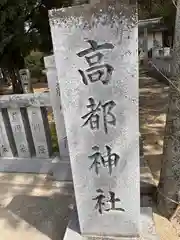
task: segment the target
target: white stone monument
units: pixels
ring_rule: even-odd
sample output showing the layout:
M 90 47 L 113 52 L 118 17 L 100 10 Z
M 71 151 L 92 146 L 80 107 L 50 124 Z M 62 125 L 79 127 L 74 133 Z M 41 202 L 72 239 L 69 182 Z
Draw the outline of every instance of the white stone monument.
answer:
M 152 219 L 147 219 L 149 213 L 140 215 L 140 180 L 139 157 L 139 125 L 138 98 L 139 94 L 138 85 L 138 30 L 136 4 L 125 4 L 121 1 L 101 0 L 93 4 L 89 4 L 50 11 L 50 23 L 57 71 L 60 87 L 63 110 L 68 140 L 78 216 L 71 220 L 65 235 L 65 239 L 77 240 L 86 239 L 139 239 L 146 234 L 146 239 L 156 239 Z M 80 228 L 78 233 L 78 224 Z
M 64 117 L 62 109 L 60 94 L 60 85 L 58 81 L 57 74 L 57 72 L 55 64 L 54 55 L 52 55 L 50 56 L 44 57 L 44 61 L 45 65 L 47 78 L 48 82 L 48 86 L 50 90 L 50 95 L 54 118 L 56 123 L 56 129 L 58 140 L 60 156 L 64 157 L 68 157 L 69 155 L 68 145 L 66 131 L 64 121 Z
M 19 72 L 21 82 L 23 90 L 24 93 L 28 93 L 32 92 L 32 86 L 30 73 L 29 69 L 20 69 Z

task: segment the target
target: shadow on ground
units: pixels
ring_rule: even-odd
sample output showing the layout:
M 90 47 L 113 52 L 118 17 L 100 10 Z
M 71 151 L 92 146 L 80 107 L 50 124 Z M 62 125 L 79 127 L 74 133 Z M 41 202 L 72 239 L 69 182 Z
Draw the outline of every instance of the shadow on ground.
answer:
M 140 129 L 141 135 L 144 140 L 144 157 L 147 161 L 153 175 L 156 185 L 159 181 L 161 167 L 161 163 L 163 158 L 163 144 L 165 128 L 166 118 L 168 103 L 168 95 L 169 87 L 166 82 L 151 77 L 140 68 L 140 77 L 139 81 L 140 89 Z M 154 203 L 153 208 L 153 214 L 159 239 L 164 240 L 175 240 L 179 239 L 177 234 L 176 227 L 169 221 L 160 214 L 156 208 L 156 203 Z
M 42 177 L 41 179 L 30 174 L 0 174 L 0 229 L 1 235 L 0 239 L 5 240 L 10 240 L 10 239 L 19 240 L 23 239 L 30 240 L 30 239 L 37 240 L 45 239 L 58 240 L 62 240 L 67 226 L 71 210 L 74 204 L 73 190 L 72 185 L 66 185 L 59 187 L 54 187 L 53 182 L 48 180 L 44 180 L 44 184 L 42 184 Z
M 72 200 L 70 196 L 66 196 L 61 194 L 54 194 L 50 197 L 40 196 L 33 196 L 21 195 L 15 196 L 8 206 L 6 207 L 9 211 L 17 216 L 21 219 L 25 220 L 29 225 L 35 227 L 39 231 L 46 235 L 53 240 L 58 240 L 63 239 L 64 234 L 67 226 L 70 213 L 71 209 Z M 17 218 L 12 221 L 12 219 L 8 219 L 9 224 L 15 228 L 18 226 L 18 220 Z
M 158 184 L 160 172 L 161 167 L 162 155 L 163 154 L 157 154 L 153 155 L 145 155 L 145 160 L 147 161 L 150 168 L 152 172 L 154 180 L 155 180 L 156 184 Z
M 139 81 L 140 91 L 140 130 L 142 137 L 144 141 L 144 154 L 148 161 L 152 171 L 155 176 L 157 173 L 157 167 L 160 171 L 160 162 L 159 158 L 154 156 L 160 156 L 162 154 L 163 142 L 165 127 L 166 118 L 168 103 L 168 92 L 169 88 L 166 84 L 148 76 L 145 72 L 140 71 L 140 77 Z M 154 169 L 156 169 L 156 173 L 154 173 Z M 153 155 L 154 157 L 148 157 Z

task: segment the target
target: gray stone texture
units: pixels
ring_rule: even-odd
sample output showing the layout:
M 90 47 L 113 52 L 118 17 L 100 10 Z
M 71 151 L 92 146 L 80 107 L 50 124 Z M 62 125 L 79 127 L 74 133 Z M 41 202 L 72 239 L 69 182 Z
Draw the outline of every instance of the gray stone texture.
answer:
M 41 108 L 29 107 L 28 106 L 27 111 L 28 116 L 33 140 L 36 154 L 37 159 L 38 158 L 49 158 L 50 156 L 50 150 L 49 152 L 50 146 L 49 148 L 46 136 L 46 131 L 48 131 L 47 126 L 44 125 L 42 110 Z
M 18 108 L 16 109 L 29 107 L 31 106 L 34 107 L 38 107 L 51 106 L 50 97 L 49 98 L 49 93 L 44 93 L 40 92 L 42 93 L 26 94 L 6 95 L 2 95 L 2 96 L 0 99 L 0 108 L 11 108 L 13 109 Z
M 138 236 L 140 229 L 140 199 L 139 146 L 138 98 L 138 34 L 137 19 L 134 7 L 122 4 L 118 1 L 110 1 L 101 0 L 100 4 L 79 6 L 50 12 L 50 22 L 58 77 L 60 84 L 61 96 L 70 153 L 72 171 L 78 212 L 81 231 L 84 234 L 92 235 L 96 234 L 110 236 Z M 89 80 L 83 83 L 79 70 L 86 71 L 89 67 L 85 57 L 80 57 L 76 54 L 91 47 L 87 40 L 95 40 L 99 46 L 106 43 L 114 45 L 112 49 L 102 49 L 97 51 L 91 52 L 90 56 L 98 52 L 104 55 L 101 64 L 109 64 L 114 70 L 108 84 L 102 84 L 108 79 L 101 77 L 102 81 L 92 82 Z M 124 211 L 109 211 L 99 214 L 95 200 L 98 194 L 96 190 L 101 189 L 107 200 L 109 197 L 109 191 L 113 191 L 120 200 L 116 204 L 118 209 L 123 208 Z M 96 172 L 93 163 L 93 159 L 88 157 L 94 154 L 98 148 L 91 148 L 98 145 L 100 154 L 104 155 L 107 162 L 107 146 L 111 147 L 111 154 L 117 154 L 120 158 L 116 167 L 113 167 L 111 172 L 106 163 L 104 167 L 101 159 Z M 101 101 L 100 109 L 98 112 L 100 119 L 99 129 L 92 130 L 88 121 L 86 125 L 83 117 L 91 110 L 86 106 L 90 104 L 88 98 L 93 98 L 96 105 Z M 104 129 L 103 104 L 107 103 L 114 100 L 114 107 L 106 109 L 108 134 Z M 112 124 L 113 116 L 116 118 L 116 123 Z M 106 203 L 106 209 L 111 205 Z
M 115 238 L 109 237 L 99 237 L 93 236 L 95 237 L 82 236 L 80 233 L 78 216 L 76 211 L 73 212 L 67 228 L 65 233 L 64 240 L 109 240 L 159 240 L 159 239 L 156 234 L 155 224 L 154 223 L 153 218 L 152 209 L 148 207 L 149 208 L 141 208 L 141 213 L 140 217 L 141 223 L 141 232 L 139 237 L 127 237 L 129 238 L 119 237 Z
M 0 113 L 0 157 L 13 157 L 13 153 L 11 147 L 8 137 L 6 130 L 6 124 L 5 126 L 3 115 L 1 110 Z
M 29 69 L 20 69 L 19 72 L 19 74 L 23 90 L 23 93 L 27 93 L 32 92 L 32 88 L 31 77 Z
M 58 140 L 60 155 L 61 156 L 69 156 L 69 152 L 67 138 L 64 120 L 64 116 L 63 114 L 61 101 L 60 94 L 60 85 L 58 81 L 57 72 L 54 58 L 54 54 L 50 56 L 44 57 L 44 61 L 46 69 L 46 73 L 48 82 L 48 86 L 50 90 L 50 97 L 53 110 L 54 119 L 56 123 L 56 129 Z
M 29 145 L 29 143 L 27 139 L 26 131 L 23 120 L 22 116 L 21 111 L 20 109 L 16 109 L 8 108 L 8 112 L 9 118 L 11 125 L 12 130 L 15 143 L 17 151 L 19 157 L 29 158 L 31 155 Z

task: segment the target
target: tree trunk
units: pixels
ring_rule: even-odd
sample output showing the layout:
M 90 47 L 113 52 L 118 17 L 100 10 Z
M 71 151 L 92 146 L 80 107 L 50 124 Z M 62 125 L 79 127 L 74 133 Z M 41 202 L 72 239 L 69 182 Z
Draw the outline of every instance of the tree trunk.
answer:
M 23 89 L 22 88 L 21 83 L 16 74 L 16 73 L 15 69 L 11 69 L 10 74 L 12 82 L 13 92 L 13 93 L 18 94 L 19 94 L 23 93 Z
M 164 144 L 162 166 L 159 185 L 157 195 L 157 205 L 158 209 L 164 217 L 170 218 L 174 212 L 177 206 L 176 202 L 178 201 L 178 197 L 180 184 L 180 0 L 178 0 L 176 18 L 175 29 L 174 44 L 172 65 L 173 69 L 173 75 L 172 82 L 174 86 L 170 85 L 169 101 L 165 133 Z
M 8 84 L 8 78 L 7 78 L 5 70 L 2 68 L 1 69 L 3 77 L 5 83 Z

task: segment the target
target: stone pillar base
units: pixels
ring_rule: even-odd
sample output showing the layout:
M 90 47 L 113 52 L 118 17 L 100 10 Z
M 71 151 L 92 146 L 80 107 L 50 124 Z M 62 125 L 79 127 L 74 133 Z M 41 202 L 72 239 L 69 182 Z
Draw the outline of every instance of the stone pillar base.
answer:
M 135 237 L 129 237 L 131 238 L 123 237 L 118 238 L 108 237 L 95 237 L 97 236 L 92 237 L 86 236 L 82 236 L 80 233 L 79 223 L 77 213 L 75 209 L 73 212 L 71 218 L 68 225 L 64 236 L 64 240 L 159 240 L 159 238 L 156 233 L 155 225 L 153 220 L 152 209 L 148 207 L 149 208 L 141 208 L 141 234 L 139 238 Z

